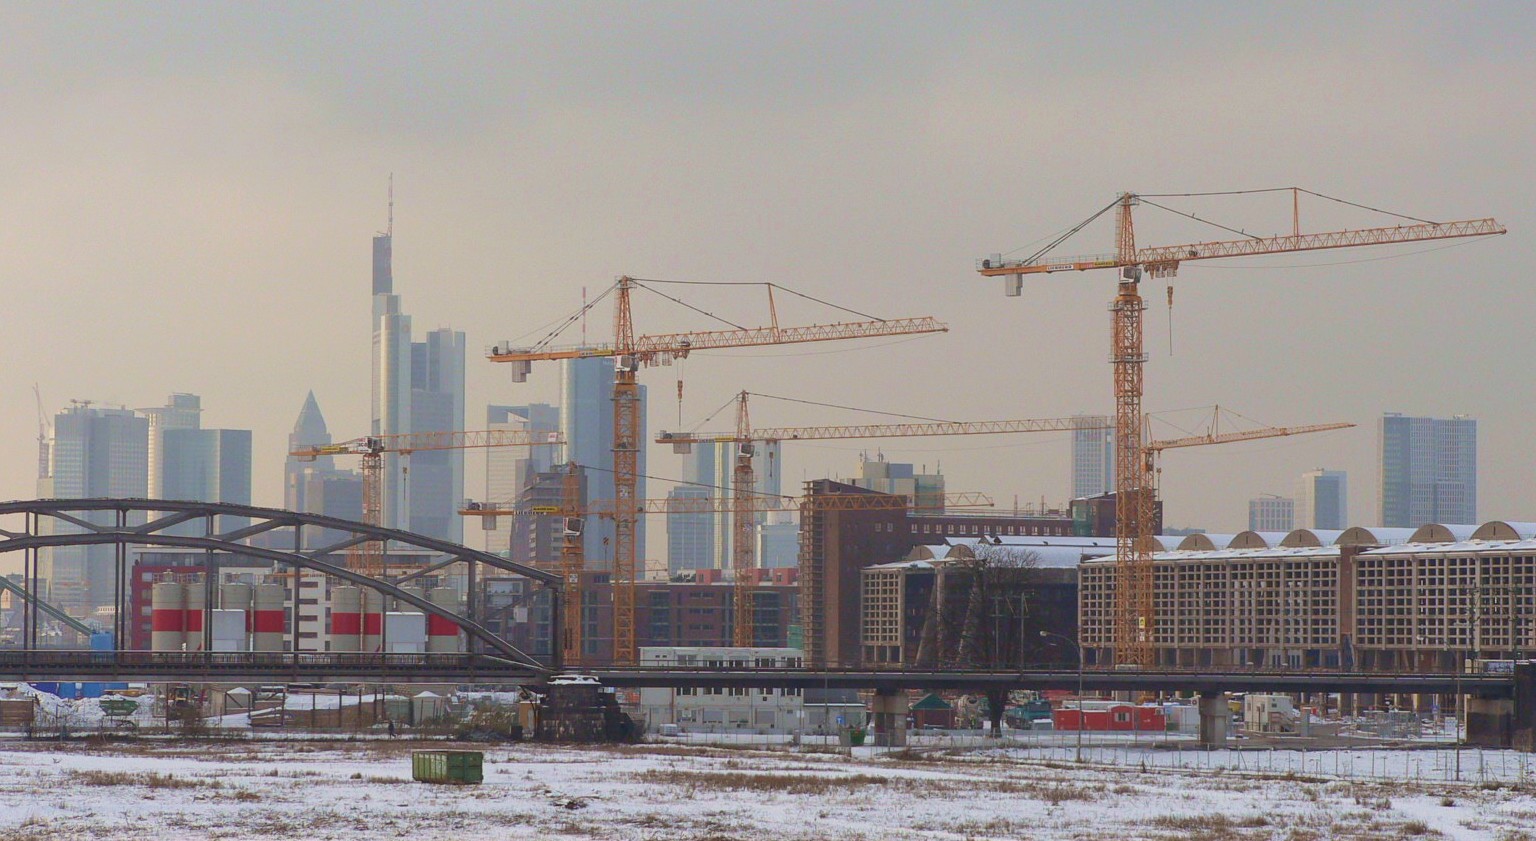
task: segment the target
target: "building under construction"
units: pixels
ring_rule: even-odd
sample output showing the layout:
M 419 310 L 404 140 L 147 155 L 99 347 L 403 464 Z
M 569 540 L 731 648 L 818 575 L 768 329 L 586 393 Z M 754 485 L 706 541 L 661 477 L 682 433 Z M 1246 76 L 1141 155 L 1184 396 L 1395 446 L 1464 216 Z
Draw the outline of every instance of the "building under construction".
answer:
M 863 571 L 867 567 L 911 559 L 914 548 L 968 539 L 1024 537 L 1109 537 L 1113 535 L 1115 502 L 1112 494 L 1073 501 L 1071 510 L 1001 514 L 916 513 L 902 507 L 855 509 L 808 505 L 801 515 L 800 603 L 806 661 L 817 666 L 852 667 L 864 664 L 864 647 L 862 623 Z M 824 495 L 869 494 L 873 491 L 829 480 L 816 480 L 805 484 L 807 499 Z

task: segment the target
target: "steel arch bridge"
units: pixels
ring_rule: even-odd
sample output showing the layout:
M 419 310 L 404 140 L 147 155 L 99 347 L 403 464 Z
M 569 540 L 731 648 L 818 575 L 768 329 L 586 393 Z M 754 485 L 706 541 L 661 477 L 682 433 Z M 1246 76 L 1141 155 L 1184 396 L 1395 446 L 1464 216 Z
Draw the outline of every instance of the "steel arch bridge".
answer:
M 21 530 L 0 527 L 0 553 L 25 552 L 22 587 L 12 590 L 24 599 L 23 635 L 26 647 L 35 650 L 40 611 L 57 617 L 61 612 L 41 598 L 39 551 L 55 547 L 105 545 L 115 546 L 115 629 L 119 643 L 128 638 L 130 574 L 127 549 L 131 545 L 169 547 L 204 550 L 204 563 L 189 568 L 202 571 L 210 607 L 217 569 L 225 565 L 218 557 L 232 555 L 269 560 L 280 566 L 322 573 L 420 608 L 424 613 L 450 620 L 467 634 L 472 652 L 477 641 L 483 651 L 532 676 L 548 675 L 553 669 L 484 627 L 472 617 L 478 565 L 528 578 L 551 589 L 559 589 L 560 576 L 469 547 L 415 533 L 321 515 L 245 505 L 171 500 L 95 498 L 0 502 L 0 518 L 22 515 L 25 525 Z M 465 614 L 442 607 L 403 589 L 399 583 L 366 575 L 339 564 L 336 554 L 374 539 L 445 556 L 404 577 L 416 577 L 460 562 L 468 565 L 469 592 Z M 292 549 L 255 546 L 241 541 L 282 529 L 293 529 Z M 304 548 L 305 529 L 344 534 L 343 538 L 319 547 Z M 220 518 L 238 518 L 243 526 L 219 532 Z M 293 577 L 292 611 L 298 616 L 298 576 Z M 183 533 L 189 523 L 202 525 L 201 535 Z M 293 623 L 295 654 L 298 650 L 297 621 Z M 560 617 L 552 612 L 552 625 L 558 629 Z

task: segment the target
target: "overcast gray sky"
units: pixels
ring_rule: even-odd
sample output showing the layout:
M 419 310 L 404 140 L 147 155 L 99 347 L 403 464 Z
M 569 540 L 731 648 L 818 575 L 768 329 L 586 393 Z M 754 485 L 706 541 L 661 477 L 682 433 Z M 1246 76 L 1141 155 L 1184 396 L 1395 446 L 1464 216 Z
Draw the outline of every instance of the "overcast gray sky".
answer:
M 684 366 L 686 426 L 741 389 L 951 419 L 1047 417 L 1111 409 L 1106 272 L 1031 279 L 1017 300 L 972 271 L 976 256 L 1024 248 L 1077 222 L 1124 190 L 1157 193 L 1299 186 L 1428 219 L 1499 217 L 1512 234 L 1447 249 L 1434 245 L 1188 264 L 1176 282 L 1172 357 L 1161 284 L 1150 284 L 1148 409 L 1225 404 L 1266 423 L 1359 422 L 1347 433 L 1169 453 L 1162 474 L 1169 524 L 1244 528 L 1248 497 L 1290 492 L 1299 472 L 1319 465 L 1350 471 L 1352 522 L 1375 519 L 1375 419 L 1384 411 L 1478 417 L 1481 431 L 1481 518 L 1536 520 L 1530 439 L 1532 207 L 1536 18 L 1528 3 L 1257 4 L 715 3 L 403 4 L 381 3 L 0 3 L 0 274 L 7 292 L 0 322 L 0 497 L 34 497 L 36 413 L 29 389 L 39 382 L 50 414 L 74 397 L 148 407 L 175 390 L 202 394 L 206 425 L 255 429 L 255 501 L 279 505 L 284 438 L 310 388 L 338 437 L 366 432 L 369 394 L 369 237 L 384 226 L 387 175 L 396 177 L 396 287 L 419 330 L 449 325 L 469 333 L 469 414 L 479 425 L 485 403 L 554 399 L 553 367 L 520 386 L 478 354 L 491 341 L 534 333 L 618 276 L 779 283 L 880 316 L 938 315 L 952 332 L 919 340 L 698 354 Z M 1067 441 L 1045 436 L 885 441 L 888 457 L 943 467 L 951 489 L 1059 503 L 1070 491 Z M 1289 229 L 1289 200 L 1263 195 L 1175 205 L 1260 234 Z M 858 442 L 786 445 L 791 482 L 857 470 Z M 684 297 L 742 324 L 767 320 L 759 294 L 698 288 Z M 1146 245 L 1210 238 L 1215 231 L 1145 208 L 1137 232 Z M 710 324 L 654 297 L 636 299 L 641 332 L 707 329 Z M 753 412 L 760 426 L 854 421 L 856 415 L 762 402 Z M 674 368 L 649 370 L 652 429 L 678 427 Z M 1302 206 L 1304 228 L 1391 225 L 1387 217 L 1315 203 Z M 1101 224 L 1068 245 L 1068 253 L 1110 250 L 1113 232 Z M 781 321 L 829 320 L 831 311 L 784 305 Z M 654 448 L 650 473 L 678 476 L 676 457 Z M 588 335 L 610 336 L 605 306 Z

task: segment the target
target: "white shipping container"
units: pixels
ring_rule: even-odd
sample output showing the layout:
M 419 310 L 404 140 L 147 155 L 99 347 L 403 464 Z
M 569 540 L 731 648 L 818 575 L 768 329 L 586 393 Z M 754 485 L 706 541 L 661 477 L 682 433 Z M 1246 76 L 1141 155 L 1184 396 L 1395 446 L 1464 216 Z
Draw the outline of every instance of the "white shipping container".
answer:
M 411 652 L 424 650 L 427 641 L 426 624 L 426 615 L 419 612 L 390 612 L 386 614 L 385 629 L 385 638 L 391 652 Z M 416 645 L 422 647 L 415 649 L 397 649 L 396 645 Z
M 249 650 L 247 630 L 247 611 L 237 609 L 215 609 L 210 612 L 210 627 L 212 639 L 212 650 L 227 652 Z

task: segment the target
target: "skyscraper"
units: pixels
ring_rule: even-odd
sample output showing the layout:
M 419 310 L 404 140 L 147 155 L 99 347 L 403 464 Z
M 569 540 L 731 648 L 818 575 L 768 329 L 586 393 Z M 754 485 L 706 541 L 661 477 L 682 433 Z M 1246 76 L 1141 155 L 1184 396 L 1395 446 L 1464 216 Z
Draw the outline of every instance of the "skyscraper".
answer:
M 372 305 L 372 435 L 463 430 L 465 413 L 464 394 L 465 334 L 444 327 L 428 334 L 425 342 L 413 342 L 411 317 L 402 312 L 400 298 L 393 290 L 392 257 L 392 201 L 390 230 L 373 238 Z M 463 496 L 463 450 L 426 451 L 406 457 L 394 452 L 382 454 L 381 524 L 456 542 L 462 541 L 462 518 L 456 513 Z
M 161 477 L 163 466 L 161 445 L 164 431 L 176 429 L 200 429 L 200 397 L 192 394 L 175 393 L 169 396 L 165 406 L 141 409 L 139 413 L 147 419 L 149 424 L 148 439 L 148 497 L 156 499 L 197 499 L 193 497 L 177 497 L 163 492 L 161 488 Z
M 410 432 L 465 430 L 465 372 L 466 340 L 464 332 L 441 328 L 427 334 L 424 342 L 412 342 Z M 457 542 L 463 541 L 463 521 L 458 511 L 464 495 L 464 451 L 459 449 L 418 452 L 408 457 L 409 531 Z
M 246 505 L 251 503 L 252 434 L 250 430 L 208 429 L 181 429 L 164 429 L 161 442 L 160 498 Z M 248 518 L 221 516 L 215 527 L 220 533 L 247 526 Z M 182 533 L 200 534 L 205 525 L 201 523 L 186 523 Z
M 1391 527 L 1416 527 L 1430 523 L 1468 524 L 1477 523 L 1477 432 L 1475 419 L 1460 415 L 1447 419 L 1408 417 L 1395 413 L 1386 413 L 1379 422 L 1380 510 L 1381 525 Z
M 888 494 L 905 495 L 913 500 L 912 513 L 942 513 L 944 509 L 945 481 L 942 473 L 926 474 L 926 465 L 921 473 L 917 472 L 912 464 L 887 462 L 882 452 L 872 459 L 861 453 L 861 477 L 850 480 L 849 484 L 865 489 Z
M 685 510 L 666 514 L 668 572 L 674 574 L 682 571 L 713 568 L 715 564 L 715 514 L 708 511 L 689 511 Z M 668 500 L 686 505 L 691 502 L 704 503 L 713 498 L 710 489 L 691 485 L 678 485 L 668 492 Z
M 1072 498 L 1081 498 L 1113 492 L 1115 483 L 1115 460 L 1113 431 L 1110 427 L 1111 419 L 1105 416 L 1076 415 L 1073 420 L 1081 425 L 1072 432 L 1072 459 L 1073 465 Z
M 562 361 L 562 401 L 559 413 L 560 432 L 565 443 L 565 459 L 577 463 L 586 474 L 586 501 L 613 500 L 615 495 L 613 448 L 613 395 L 614 363 L 610 357 L 587 357 Z M 615 529 L 612 519 L 588 517 L 583 531 L 584 553 L 588 568 L 604 569 L 611 566 Z M 646 446 L 641 445 L 638 456 L 637 498 L 646 499 Z M 647 442 L 646 421 L 647 388 L 640 385 L 640 441 Z M 645 550 L 645 520 L 642 516 L 636 528 L 637 553 L 643 558 Z
M 688 570 L 716 568 L 717 564 L 715 537 L 716 527 L 716 514 L 707 511 L 685 512 L 666 514 L 668 570 L 672 573 Z M 682 479 L 685 484 L 674 487 L 668 494 L 668 499 L 698 501 L 713 499 L 715 493 L 716 476 L 715 467 L 716 447 L 708 443 L 697 443 L 683 457 Z
M 1302 474 L 1295 497 L 1295 528 L 1340 530 L 1348 528 L 1347 499 L 1347 472 L 1319 468 Z
M 497 447 L 487 449 L 484 501 L 491 503 L 514 503 L 533 475 L 551 471 L 558 456 L 558 445 L 526 447 Z M 487 405 L 486 429 L 555 433 L 559 431 L 559 409 L 547 404 L 531 404 L 522 406 Z M 487 523 L 487 534 L 506 534 L 503 529 L 511 527 L 506 518 L 489 518 L 498 522 Z M 503 547 L 488 544 L 486 549 L 495 550 Z
M 1274 495 L 1265 495 L 1249 500 L 1249 530 L 1261 532 L 1290 532 L 1294 527 L 1294 500 Z
M 327 473 L 336 471 L 334 456 L 320 456 L 311 461 L 305 461 L 291 454 L 286 459 L 284 471 L 284 509 L 297 512 L 311 512 L 306 506 L 305 484 L 307 476 L 317 473 Z M 288 438 L 288 453 L 305 448 L 326 446 L 333 442 L 314 394 L 311 390 L 307 395 L 298 417 Z
M 755 493 L 767 495 L 779 495 L 781 491 L 781 449 L 779 441 L 756 441 L 751 446 L 755 449 L 752 460 Z M 732 441 L 696 445 L 696 447 L 714 447 L 713 465 L 714 477 L 706 483 L 714 485 L 713 494 L 723 500 L 734 500 L 734 474 L 738 444 Z M 722 509 L 714 514 L 713 536 L 714 540 L 714 566 L 728 569 L 732 564 L 734 547 L 733 512 Z M 765 513 L 760 512 L 753 515 L 754 527 L 765 522 Z
M 128 409 L 97 408 L 79 401 L 54 417 L 48 472 L 38 479 L 38 497 L 69 499 L 107 497 L 146 497 L 148 493 L 148 455 L 149 421 Z M 58 606 L 76 616 L 85 616 L 97 607 L 114 604 L 115 550 L 111 545 L 55 547 L 41 551 L 41 575 L 48 583 L 50 599 Z M 42 521 L 47 534 L 81 533 L 85 529 L 50 517 Z M 89 522 L 112 524 L 114 512 L 90 512 L 79 515 Z

